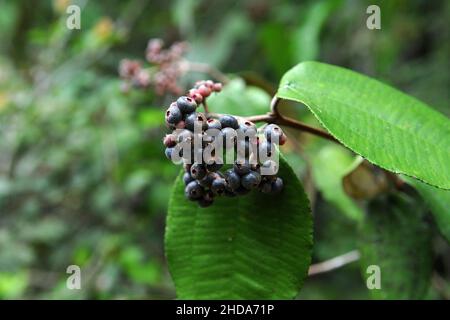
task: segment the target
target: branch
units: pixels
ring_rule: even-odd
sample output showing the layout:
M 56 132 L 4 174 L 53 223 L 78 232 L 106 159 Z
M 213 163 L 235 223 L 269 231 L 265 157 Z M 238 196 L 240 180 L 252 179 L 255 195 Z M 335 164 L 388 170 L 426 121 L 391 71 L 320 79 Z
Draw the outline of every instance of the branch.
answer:
M 347 253 L 333 258 L 310 266 L 308 274 L 310 276 L 331 271 L 339 268 L 355 261 L 359 260 L 360 254 L 358 250 L 354 250 Z

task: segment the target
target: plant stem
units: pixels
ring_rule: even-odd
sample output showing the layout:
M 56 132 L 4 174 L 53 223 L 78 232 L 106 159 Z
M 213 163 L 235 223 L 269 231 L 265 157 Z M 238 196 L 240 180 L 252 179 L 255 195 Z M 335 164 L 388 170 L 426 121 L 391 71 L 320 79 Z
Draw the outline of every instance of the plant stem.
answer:
M 355 261 L 359 260 L 360 254 L 358 250 L 354 250 L 339 256 L 333 258 L 310 266 L 308 274 L 309 276 L 327 272 L 337 269 Z

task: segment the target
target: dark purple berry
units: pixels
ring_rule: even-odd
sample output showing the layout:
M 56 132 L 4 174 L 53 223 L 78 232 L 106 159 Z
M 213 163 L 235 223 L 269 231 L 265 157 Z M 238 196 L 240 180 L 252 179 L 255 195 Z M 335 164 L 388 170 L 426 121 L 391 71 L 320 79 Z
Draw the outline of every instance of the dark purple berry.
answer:
M 190 172 L 185 172 L 183 175 L 183 180 L 185 184 L 186 185 L 193 181 L 194 181 L 194 179 L 191 175 Z
M 247 189 L 242 186 L 241 186 L 233 192 L 235 192 L 235 194 L 240 195 L 244 195 L 249 193 L 251 191 Z
M 262 193 L 264 193 L 268 194 L 272 192 L 272 182 L 270 181 L 262 181 L 259 187 Z
M 199 185 L 197 181 L 193 180 L 195 181 L 190 182 L 185 188 L 185 196 L 190 200 L 196 200 L 201 198 L 204 194 L 204 189 Z
M 232 116 L 228 115 L 224 115 L 220 117 L 219 120 L 221 124 L 222 128 L 231 128 L 236 130 L 239 129 L 239 124 L 236 118 Z
M 242 124 L 241 124 L 239 128 L 245 133 L 250 136 L 251 135 L 256 135 L 257 131 L 257 127 L 256 126 L 253 122 L 245 120 Z
M 199 184 L 204 187 L 206 188 L 210 188 L 212 183 L 215 179 L 221 178 L 221 176 L 219 173 L 213 172 L 208 172 L 207 175 L 200 180 L 199 179 Z
M 182 114 L 180 110 L 177 106 L 176 104 L 172 104 L 167 110 L 166 112 L 165 119 L 167 123 L 171 125 L 175 125 L 182 121 Z
M 260 174 L 254 171 L 252 171 L 242 177 L 241 179 L 241 183 L 243 187 L 250 190 L 253 189 L 257 188 L 260 182 L 261 182 L 261 178 Z
M 207 172 L 207 171 L 204 165 L 203 164 L 195 163 L 191 166 L 191 167 L 190 171 L 191 175 L 194 179 L 200 180 L 204 178 L 206 176 Z
M 194 131 L 194 124 L 196 123 L 201 126 L 201 130 L 206 130 L 208 125 L 207 124 L 207 120 L 204 114 L 199 112 L 192 112 L 194 113 L 187 114 L 185 120 L 185 124 L 186 128 L 192 131 Z
M 276 194 L 281 192 L 283 188 L 283 181 L 282 179 L 278 177 L 273 183 L 272 181 L 272 193 Z
M 239 187 L 241 183 L 241 179 L 239 175 L 233 170 L 235 169 L 229 169 L 225 172 L 224 176 L 228 186 L 231 190 L 235 190 Z
M 226 182 L 224 178 L 220 177 L 221 178 L 214 179 L 211 185 L 211 190 L 214 194 L 219 196 L 225 194 L 226 188 Z
M 247 174 L 250 172 L 251 168 L 250 163 L 249 165 L 248 161 L 238 159 L 238 160 L 235 161 L 234 166 L 234 170 L 238 175 L 242 176 Z
M 189 114 L 195 111 L 197 107 L 197 103 L 196 102 L 193 98 L 185 96 L 182 96 L 177 99 L 176 103 L 180 111 L 184 114 Z
M 207 120 L 208 129 L 216 129 L 221 130 L 222 128 L 220 121 L 216 119 L 211 118 Z
M 174 150 L 175 149 L 171 147 L 167 147 L 165 150 L 165 156 L 170 160 L 172 160 L 172 155 Z

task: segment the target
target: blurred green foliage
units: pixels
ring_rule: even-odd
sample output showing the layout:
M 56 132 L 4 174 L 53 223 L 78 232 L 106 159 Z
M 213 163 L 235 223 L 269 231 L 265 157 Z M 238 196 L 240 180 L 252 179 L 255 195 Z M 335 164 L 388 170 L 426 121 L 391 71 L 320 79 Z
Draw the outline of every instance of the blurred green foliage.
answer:
M 165 132 L 162 110 L 174 97 L 156 96 L 150 91 L 132 91 L 126 95 L 121 92 L 116 69 L 121 58 L 143 58 L 147 39 L 161 36 L 167 43 L 186 39 L 191 45 L 189 60 L 208 63 L 236 76 L 233 85 L 241 91 L 247 107 L 246 114 L 260 113 L 271 96 L 256 88 L 246 89 L 238 76 L 252 82 L 243 72 L 251 71 L 274 88 L 285 71 L 300 61 L 313 59 L 344 66 L 383 80 L 421 99 L 449 116 L 449 61 L 448 21 L 450 6 L 449 1 L 378 1 L 382 11 L 382 30 L 372 31 L 365 27 L 366 7 L 373 2 L 348 0 L 296 1 L 279 0 L 217 1 L 213 3 L 201 0 L 153 1 L 145 0 L 100 2 L 87 0 L 15 1 L 0 0 L 0 162 L 0 298 L 55 298 L 72 299 L 95 298 L 127 298 L 148 299 L 175 298 L 175 292 L 166 268 L 163 247 L 164 222 L 170 190 L 179 168 L 164 159 L 161 139 Z M 355 248 L 354 222 L 341 212 L 350 201 L 342 193 L 330 198 L 335 181 L 330 181 L 326 171 L 315 177 L 319 190 L 311 186 L 310 160 L 329 156 L 318 139 L 288 131 L 297 142 L 286 145 L 287 158 L 298 164 L 297 171 L 314 202 L 316 240 L 314 260 L 323 260 Z M 359 298 L 368 296 L 356 266 L 350 265 L 333 273 L 308 278 L 300 298 Z M 68 290 L 65 285 L 67 277 L 65 270 L 72 263 L 82 268 L 82 290 Z M 81 30 L 67 30 L 65 7 L 71 3 L 81 6 Z M 448 254 L 437 259 L 442 277 L 449 277 Z M 187 89 L 201 74 L 189 74 L 181 80 Z M 303 111 L 291 111 L 308 123 L 312 117 Z M 349 158 L 342 154 L 343 163 L 336 163 L 335 169 L 340 171 Z M 430 297 L 441 297 L 442 293 L 431 290 Z M 359 213 L 358 208 L 352 204 L 352 215 Z

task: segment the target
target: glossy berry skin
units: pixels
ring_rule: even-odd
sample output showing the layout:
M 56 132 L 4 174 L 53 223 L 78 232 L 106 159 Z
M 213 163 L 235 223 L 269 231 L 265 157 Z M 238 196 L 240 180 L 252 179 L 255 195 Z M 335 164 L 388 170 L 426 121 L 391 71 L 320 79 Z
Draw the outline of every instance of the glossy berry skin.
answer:
M 168 134 L 164 137 L 163 142 L 163 144 L 167 147 L 174 147 L 176 145 L 177 141 L 176 141 L 177 139 L 175 135 L 173 134 Z
M 177 106 L 176 104 L 172 104 L 166 111 L 165 118 L 166 122 L 171 125 L 175 125 L 182 120 L 183 115 L 182 114 L 180 110 Z
M 242 161 L 236 160 L 234 165 L 233 168 L 236 173 L 241 176 L 248 174 L 250 172 L 251 168 L 250 164 L 246 161 Z
M 211 191 L 216 195 L 220 196 L 225 194 L 226 188 L 226 182 L 224 178 L 221 177 L 214 180 L 211 185 Z
M 216 129 L 221 130 L 222 128 L 220 121 L 216 119 L 211 118 L 207 120 L 208 129 Z
M 196 102 L 193 98 L 185 96 L 182 96 L 177 99 L 176 103 L 179 109 L 183 114 L 187 114 L 191 113 L 195 111 L 197 107 L 197 103 Z
M 242 177 L 241 182 L 242 186 L 247 189 L 249 190 L 257 188 L 260 182 L 261 182 L 261 178 L 260 174 L 254 171 L 252 171 Z
M 171 147 L 167 147 L 165 150 L 165 156 L 170 160 L 172 160 L 172 154 L 174 150 L 175 149 Z
M 212 191 L 209 190 L 204 193 L 204 194 L 198 201 L 199 206 L 204 208 L 207 207 L 208 207 L 213 204 L 214 200 L 214 193 L 213 195 Z
M 207 172 L 207 171 L 204 165 L 203 164 L 195 163 L 193 164 L 192 165 L 190 171 L 191 175 L 193 178 L 198 180 L 202 179 L 206 176 Z
M 224 115 L 219 118 L 219 120 L 222 126 L 222 128 L 231 128 L 236 130 L 239 129 L 239 124 L 236 118 L 232 116 L 228 115 Z
M 194 177 L 193 179 L 190 173 L 191 172 L 185 172 L 183 175 L 183 180 L 185 184 L 186 185 L 193 181 L 194 181 Z
M 229 169 L 225 172 L 224 176 L 227 183 L 228 188 L 232 190 L 235 190 L 239 188 L 241 184 L 241 179 L 239 175 L 233 170 L 235 169 Z
M 275 142 L 279 141 L 282 135 L 284 134 L 281 128 L 278 126 L 274 124 L 270 124 L 266 126 L 264 130 L 264 134 L 267 140 L 267 141 L 275 143 Z
M 185 188 L 185 196 L 190 200 L 196 200 L 201 198 L 204 194 L 204 189 L 199 185 L 197 181 L 191 181 Z
M 215 179 L 221 178 L 221 175 L 215 172 L 208 172 L 207 175 L 200 180 L 198 181 L 200 185 L 206 188 L 210 188 L 212 183 Z
M 194 113 L 187 114 L 185 120 L 185 125 L 188 130 L 193 131 L 194 131 L 194 125 L 197 120 L 200 125 L 201 125 L 201 129 L 204 130 L 206 130 L 208 125 L 207 124 L 207 120 L 204 114 L 199 112 L 192 112 Z
M 250 190 L 245 188 L 242 186 L 241 186 L 233 192 L 237 195 L 245 195 L 249 193 L 250 191 Z
M 275 181 L 273 182 L 272 183 L 272 193 L 275 194 L 280 193 L 282 191 L 284 184 L 282 179 L 278 177 L 277 177 Z
M 213 198 L 209 198 L 203 197 L 198 200 L 198 202 L 199 206 L 203 208 L 204 208 L 208 207 L 212 205 L 214 201 Z
M 273 193 L 272 192 L 272 182 L 270 181 L 262 181 L 259 187 L 261 192 L 267 194 Z
M 257 127 L 256 126 L 253 122 L 249 121 L 244 121 L 240 126 L 239 128 L 245 133 L 249 135 L 251 134 L 256 135 L 257 131 Z

